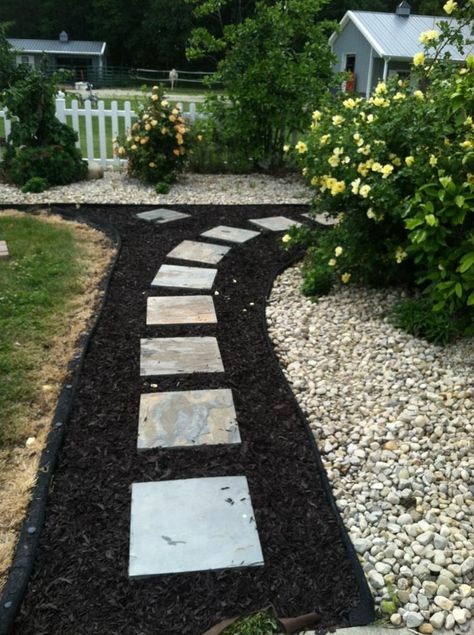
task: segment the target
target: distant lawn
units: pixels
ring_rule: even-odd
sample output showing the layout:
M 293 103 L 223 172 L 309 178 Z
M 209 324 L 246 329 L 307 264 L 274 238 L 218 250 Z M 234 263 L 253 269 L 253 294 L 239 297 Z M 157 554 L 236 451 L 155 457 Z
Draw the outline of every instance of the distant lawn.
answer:
M 0 402 L 0 447 L 19 440 L 30 432 L 22 426 L 29 423 L 27 413 L 38 387 L 38 376 L 45 357 L 71 303 L 83 290 L 84 246 L 79 244 L 72 231 L 63 225 L 49 223 L 37 218 L 26 216 L 16 217 L 0 213 L 0 237 L 7 242 L 11 257 L 7 260 L 0 260 Z

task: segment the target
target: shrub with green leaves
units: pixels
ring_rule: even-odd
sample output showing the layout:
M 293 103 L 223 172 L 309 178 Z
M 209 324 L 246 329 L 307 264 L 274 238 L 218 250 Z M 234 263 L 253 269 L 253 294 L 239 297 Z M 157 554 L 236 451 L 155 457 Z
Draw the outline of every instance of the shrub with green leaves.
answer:
M 159 86 L 154 86 L 151 93 L 138 108 L 138 120 L 134 123 L 125 139 L 119 140 L 120 144 L 117 148 L 118 156 L 128 159 L 128 171 L 130 175 L 144 182 L 155 184 L 171 183 L 176 177 L 177 173 L 183 169 L 186 158 L 190 148 L 190 129 L 178 107 L 173 106 L 165 99 Z M 159 190 L 167 189 L 160 185 Z
M 419 36 L 428 49 L 436 41 L 437 49 L 430 64 L 427 52 L 415 55 L 411 83 L 400 81 L 380 82 L 369 99 L 340 95 L 313 113 L 313 121 L 308 135 L 292 148 L 284 148 L 299 158 L 304 174 L 314 191 L 313 207 L 319 212 L 327 212 L 340 220 L 334 230 L 317 238 L 311 248 L 314 267 L 325 271 L 332 267 L 333 279 L 375 285 L 412 284 L 421 289 L 433 311 L 446 311 L 453 319 L 474 324 L 474 58 L 469 55 L 465 65 L 456 65 L 441 57 L 441 35 L 430 31 Z M 462 10 L 474 19 L 474 6 Z M 450 26 L 443 28 L 442 35 L 449 39 Z M 313 275 L 308 267 L 306 276 Z M 467 20 L 463 13 L 459 21 Z
M 7 153 L 8 159 L 8 165 L 7 172 L 9 180 L 17 185 L 21 186 L 34 180 L 34 184 L 38 184 L 38 179 L 49 186 L 66 184 L 87 177 L 87 165 L 81 158 L 80 152 L 74 147 L 68 150 L 58 144 L 53 146 L 25 147 L 14 150 L 11 155 Z

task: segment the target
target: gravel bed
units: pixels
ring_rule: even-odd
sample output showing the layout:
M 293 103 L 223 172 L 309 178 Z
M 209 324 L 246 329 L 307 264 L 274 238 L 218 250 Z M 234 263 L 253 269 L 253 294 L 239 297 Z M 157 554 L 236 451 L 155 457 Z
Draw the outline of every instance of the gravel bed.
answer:
M 474 427 L 474 339 L 466 340 L 444 349 L 415 338 L 391 326 L 383 315 L 400 296 L 400 291 L 342 287 L 315 303 L 300 295 L 301 276 L 299 267 L 292 267 L 276 280 L 267 309 L 269 331 L 284 371 L 302 408 L 306 413 L 319 447 L 339 508 L 378 604 L 396 597 L 396 612 L 389 618 L 393 625 L 405 625 L 422 633 L 431 633 L 443 628 L 455 633 L 474 633 L 474 501 L 474 457 L 469 445 Z
M 23 194 L 17 187 L 0 182 L 0 204 L 56 204 L 60 203 L 95 204 L 154 204 L 158 205 L 193 204 L 304 204 L 310 200 L 310 191 L 304 183 L 293 178 L 277 178 L 262 174 L 242 175 L 213 175 L 189 174 L 181 175 L 178 181 L 167 195 L 157 195 L 152 186 L 142 184 L 138 180 L 128 178 L 122 169 L 107 169 L 102 179 L 83 181 L 64 186 L 53 187 L 42 193 L 34 194 Z

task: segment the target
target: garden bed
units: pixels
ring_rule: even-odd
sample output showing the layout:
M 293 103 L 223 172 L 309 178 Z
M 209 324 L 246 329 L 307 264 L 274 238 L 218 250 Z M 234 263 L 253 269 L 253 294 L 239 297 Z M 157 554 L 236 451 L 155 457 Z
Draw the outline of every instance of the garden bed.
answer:
M 188 206 L 184 209 L 193 217 L 160 227 L 135 219 L 141 208 L 121 207 L 82 208 L 76 213 L 90 221 L 109 222 L 120 232 L 122 247 L 100 319 L 85 358 L 47 509 L 46 521 L 34 570 L 16 626 L 17 633 L 159 633 L 170 635 L 196 635 L 224 617 L 242 614 L 273 603 L 280 615 L 295 615 L 315 611 L 321 614 L 321 629 L 371 620 L 370 600 L 328 494 L 306 424 L 272 354 L 263 325 L 266 292 L 279 269 L 290 263 L 290 256 L 281 250 L 275 235 L 267 232 L 245 245 L 235 246 L 219 265 L 214 298 L 219 321 L 217 325 L 145 327 L 146 296 L 172 294 L 175 290 L 151 290 L 150 283 L 168 252 L 184 238 L 194 238 L 214 225 L 226 224 L 250 228 L 245 219 L 275 213 L 275 207 L 229 207 Z M 169 575 L 131 581 L 127 575 L 130 519 L 130 487 L 133 482 L 241 474 L 247 476 L 265 561 L 265 567 Z M 181 450 L 151 450 L 137 455 L 136 446 L 139 396 L 142 392 L 227 387 L 233 390 L 243 444 L 233 448 L 216 446 Z M 205 374 L 154 379 L 139 378 L 139 337 L 207 335 L 217 334 L 226 376 Z M 276 213 L 297 217 L 306 209 L 281 205 Z

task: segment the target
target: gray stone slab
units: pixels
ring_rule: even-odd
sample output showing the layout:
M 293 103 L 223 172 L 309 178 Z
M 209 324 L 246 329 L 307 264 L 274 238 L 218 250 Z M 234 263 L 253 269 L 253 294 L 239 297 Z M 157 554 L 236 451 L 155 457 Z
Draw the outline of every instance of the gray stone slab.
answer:
M 179 337 L 177 338 L 150 338 L 141 340 L 141 351 L 140 372 L 141 376 L 187 374 L 201 372 L 205 373 L 212 372 L 224 372 L 222 361 L 216 337 Z
M 203 445 L 240 444 L 240 437 L 231 389 L 216 389 L 142 394 L 140 399 L 139 426 L 137 449 L 142 450 L 159 447 L 195 447 Z
M 184 240 L 179 244 L 170 252 L 167 255 L 168 258 L 173 258 L 182 260 L 186 260 L 205 263 L 208 264 L 217 264 L 232 247 L 215 244 L 188 240 Z
M 183 218 L 190 217 L 190 215 L 185 213 L 180 212 L 173 210 L 162 208 L 160 208 L 139 213 L 136 216 L 141 219 L 151 221 L 160 224 L 166 223 L 171 221 L 178 220 Z
M 268 230 L 273 231 L 285 231 L 294 226 L 300 227 L 303 224 L 301 223 L 283 216 L 273 216 L 275 217 L 270 217 L 254 219 L 249 219 L 251 223 Z
M 8 247 L 6 241 L 2 240 L 0 240 L 0 259 L 8 259 L 9 255 Z
M 323 225 L 332 226 L 338 223 L 337 219 L 326 215 L 327 214 L 319 214 L 305 213 L 301 215 L 311 220 Z
M 191 267 L 175 265 L 169 265 L 163 264 L 152 282 L 152 286 L 196 289 L 209 290 L 212 288 L 217 273 L 217 269 L 200 267 Z
M 235 227 L 221 225 L 213 228 L 201 234 L 204 238 L 205 237 L 236 243 L 243 243 L 259 235 L 259 232 Z
M 132 484 L 131 525 L 129 567 L 129 577 L 140 577 L 164 574 L 263 565 L 263 557 L 246 478 L 242 476 L 231 476 L 139 483 Z
M 200 295 L 188 295 L 186 296 L 177 296 L 149 297 L 147 303 L 147 313 L 146 324 L 151 325 L 158 324 L 162 325 L 167 324 L 187 324 L 216 323 L 217 319 L 212 296 Z

